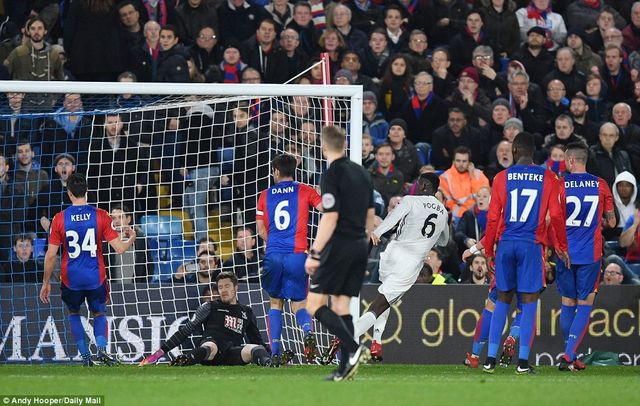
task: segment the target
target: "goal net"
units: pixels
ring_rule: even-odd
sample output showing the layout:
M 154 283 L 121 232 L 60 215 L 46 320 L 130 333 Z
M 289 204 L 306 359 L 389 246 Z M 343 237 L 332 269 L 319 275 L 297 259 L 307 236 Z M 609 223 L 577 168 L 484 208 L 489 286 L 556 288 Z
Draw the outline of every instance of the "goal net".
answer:
M 269 298 L 259 283 L 265 243 L 257 236 L 255 216 L 258 193 L 272 184 L 270 162 L 275 155 L 288 152 L 297 158 L 296 180 L 319 187 L 320 175 L 326 165 L 321 153 L 319 134 L 328 121 L 347 130 L 350 157 L 360 163 L 361 151 L 362 90 L 360 86 L 306 85 L 252 85 L 36 82 L 0 82 L 4 96 L 0 118 L 0 270 L 0 362 L 39 362 L 80 360 L 60 297 L 59 282 L 60 262 L 55 265 L 51 304 L 42 304 L 38 298 L 49 227 L 54 215 L 69 206 L 64 180 L 73 172 L 85 174 L 89 184 L 88 203 L 109 211 L 117 232 L 131 224 L 139 233 L 134 247 L 120 256 L 102 242 L 78 241 L 79 248 L 103 254 L 110 286 L 109 319 L 109 350 L 127 362 L 136 362 L 154 351 L 186 321 L 203 301 L 210 300 L 215 290 L 212 282 L 219 271 L 234 271 L 239 279 L 239 302 L 252 306 L 266 341 Z M 289 306 L 285 304 L 281 345 L 297 354 L 293 361 L 302 362 L 303 337 Z M 321 352 L 329 346 L 330 335 L 316 322 L 314 328 Z M 82 320 L 95 352 L 90 315 L 83 306 Z M 314 211 L 308 224 L 311 243 L 320 217 Z M 199 342 L 197 337 L 172 352 L 171 357 Z

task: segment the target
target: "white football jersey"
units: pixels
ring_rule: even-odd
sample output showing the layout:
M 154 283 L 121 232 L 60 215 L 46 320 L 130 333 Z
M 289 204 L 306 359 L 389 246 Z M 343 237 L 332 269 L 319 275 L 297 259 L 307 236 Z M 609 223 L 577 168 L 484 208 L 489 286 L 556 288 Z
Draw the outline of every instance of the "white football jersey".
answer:
M 374 231 L 377 236 L 384 234 L 398 224 L 395 240 L 408 245 L 416 245 L 416 249 L 426 253 L 435 245 L 446 246 L 449 238 L 448 214 L 444 205 L 433 196 L 414 195 L 412 196 L 404 196 L 401 201 L 394 209 Z

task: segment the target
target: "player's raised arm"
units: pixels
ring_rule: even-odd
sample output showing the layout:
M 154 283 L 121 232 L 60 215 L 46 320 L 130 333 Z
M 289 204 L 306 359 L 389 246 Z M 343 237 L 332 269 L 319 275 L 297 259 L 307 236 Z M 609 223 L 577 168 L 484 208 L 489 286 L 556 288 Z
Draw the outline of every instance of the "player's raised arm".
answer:
M 323 212 L 322 200 L 318 192 L 312 187 L 307 185 L 301 184 L 300 187 L 302 192 L 307 194 L 307 200 L 310 206 L 314 208 L 320 212 Z
M 118 237 L 114 238 L 108 241 L 110 246 L 119 254 L 122 254 L 128 250 L 134 243 L 136 239 L 136 234 L 135 230 L 131 227 L 124 230 L 124 235 L 129 238 L 125 241 L 123 241 Z
M 409 213 L 411 208 L 411 204 L 404 199 L 398 204 L 387 216 L 383 221 L 373 232 L 378 239 L 384 234 L 390 230 L 405 216 Z
M 199 306 L 193 318 L 188 322 L 180 327 L 178 331 L 175 333 L 161 345 L 161 348 L 151 355 L 140 362 L 139 367 L 157 362 L 162 356 L 181 344 L 192 334 L 198 329 L 208 317 L 211 311 L 211 302 L 206 302 Z

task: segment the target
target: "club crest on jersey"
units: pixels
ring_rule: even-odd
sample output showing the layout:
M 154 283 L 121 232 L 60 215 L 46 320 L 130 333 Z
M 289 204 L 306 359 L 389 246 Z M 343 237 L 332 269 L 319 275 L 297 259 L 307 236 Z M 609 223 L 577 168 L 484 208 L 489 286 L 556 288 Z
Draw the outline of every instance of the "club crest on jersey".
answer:
M 224 322 L 224 327 L 235 332 L 235 333 L 242 334 L 243 326 L 244 322 L 242 319 L 235 317 L 231 315 L 225 315 Z
M 322 204 L 325 209 L 329 209 L 333 208 L 336 202 L 335 199 L 334 195 L 330 193 L 326 193 L 322 195 Z
M 247 319 L 247 315 L 245 311 L 241 311 L 242 320 L 243 319 Z

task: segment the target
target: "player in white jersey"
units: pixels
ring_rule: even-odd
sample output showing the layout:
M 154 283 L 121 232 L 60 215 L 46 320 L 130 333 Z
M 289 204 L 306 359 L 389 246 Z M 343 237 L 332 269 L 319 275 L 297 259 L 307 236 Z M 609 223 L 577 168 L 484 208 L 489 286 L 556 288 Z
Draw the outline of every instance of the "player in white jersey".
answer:
M 420 176 L 418 180 L 415 195 L 403 197 L 400 203 L 371 234 L 372 245 L 377 245 L 380 240 L 380 236 L 391 229 L 397 224 L 398 228 L 395 237 L 388 245 L 385 251 L 381 253 L 379 273 L 381 282 L 378 295 L 371 304 L 368 310 L 355 324 L 355 335 L 359 337 L 375 324 L 374 339 L 371 347 L 372 359 L 382 360 L 381 336 L 390 312 L 390 305 L 398 301 L 414 284 L 423 266 L 424 258 L 434 245 L 445 246 L 449 239 L 448 214 L 443 204 L 434 197 L 439 185 L 439 177 L 432 172 Z

